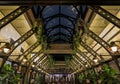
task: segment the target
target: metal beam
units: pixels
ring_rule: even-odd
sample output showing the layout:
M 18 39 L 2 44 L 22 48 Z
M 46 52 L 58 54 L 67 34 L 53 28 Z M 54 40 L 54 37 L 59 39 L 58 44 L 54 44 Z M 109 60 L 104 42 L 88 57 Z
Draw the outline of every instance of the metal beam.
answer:
M 79 66 L 76 62 L 75 60 L 74 60 L 69 61 L 76 66 L 73 67 L 78 68 Z
M 114 55 L 115 54 L 111 52 L 107 49 L 111 47 L 110 44 L 109 44 L 102 39 L 93 32 L 90 30 L 89 31 L 87 34 L 93 39 L 97 42 L 103 47 L 106 49 L 106 50 L 114 60 L 116 64 L 120 71 L 120 67 L 117 59 L 115 59 Z
M 87 58 L 87 57 L 84 53 L 83 54 L 81 50 L 77 49 L 76 48 L 76 52 L 80 55 L 87 61 L 90 66 L 92 66 L 92 62 L 94 65 L 94 62 L 89 58 Z
M 44 67 L 45 66 L 47 62 L 49 62 L 48 58 L 47 60 L 44 61 L 44 63 L 42 63 L 42 67 Z
M 44 65 L 44 64 L 48 59 L 48 57 L 46 55 L 43 59 L 42 61 L 41 59 L 41 64 Z
M 99 6 L 89 6 L 92 10 L 104 18 L 112 23 L 119 28 L 120 28 L 120 19 L 115 16 L 106 10 L 102 8 Z
M 30 30 L 27 32 L 22 36 L 21 37 L 11 44 L 12 49 L 11 52 L 11 53 L 22 43 L 26 40 L 31 36 L 35 33 L 34 32 L 32 28 L 31 30 Z
M 37 52 L 39 53 L 34 53 L 36 54 L 25 63 L 33 62 L 35 58 L 39 56 L 39 55 L 43 53 L 43 50 L 41 49 Z M 43 57 L 44 57 L 44 55 L 40 56 Z
M 27 56 L 30 52 L 32 52 L 35 48 L 39 46 L 40 44 L 41 43 L 37 42 L 35 43 L 28 49 L 21 55 L 23 55 Z
M 74 59 L 75 60 L 79 62 L 81 66 L 85 69 L 87 67 L 84 66 L 85 62 L 79 58 L 76 58 L 79 56 L 76 55 Z
M 76 70 L 75 65 L 71 62 L 69 62 L 69 65 L 74 69 L 72 70 Z
M 29 48 L 24 52 L 23 52 L 21 56 L 22 57 L 17 58 L 20 59 L 21 62 L 23 58 L 29 56 L 27 55 L 30 54 L 36 47 L 40 45 L 40 44 L 41 43 L 37 42 L 35 43 Z M 25 57 L 22 58 L 23 55 Z
M 104 58 L 102 57 L 90 47 L 82 41 L 80 41 L 81 46 L 83 46 L 90 54 L 91 52 L 91 56 L 92 55 L 95 57 L 99 57 L 101 59 L 99 60 L 104 60 Z
M 31 8 L 32 7 L 26 6 L 20 6 L 20 7 L 10 13 L 6 16 L 1 19 L 0 22 L 0 30 L 2 28 L 9 23 L 18 17 L 25 12 Z
M 70 65 L 70 61 L 65 61 L 66 65 L 69 65 L 67 66 L 73 70 L 75 70 L 71 64 Z
M 88 35 L 97 42 L 107 50 L 105 51 L 107 51 L 111 54 L 109 55 L 113 54 L 107 49 L 110 48 L 110 44 L 109 44 L 97 35 L 95 33 L 90 30 L 89 29 Z
M 91 4 L 100 5 L 119 5 L 120 1 L 118 0 L 103 0 L 105 1 L 101 0 L 96 0 L 98 1 L 90 0 L 53 0 L 55 1 L 51 0 L 28 0 L 30 1 L 24 0 L 10 0 L 12 1 L 8 0 L 0 0 L 0 5 L 83 5 L 83 4 L 87 5 Z
M 84 65 L 82 63 L 75 59 L 72 60 L 75 61 L 77 64 L 77 68 L 76 66 L 77 70 L 80 68 L 81 65 L 84 69 Z
M 15 41 L 10 45 L 11 49 L 11 50 L 7 57 L 6 56 L 6 60 L 5 58 L 1 66 L 0 70 L 1 70 L 4 64 L 11 54 L 17 47 L 31 36 L 33 35 L 35 31 L 34 32 L 32 28 L 31 30 L 30 30 L 27 32 L 25 34 Z
M 111 59 L 104 61 L 103 60 L 100 64 L 94 65 L 93 66 L 86 69 L 87 70 L 81 70 L 83 71 L 77 73 L 81 73 L 88 70 L 98 67 L 104 64 L 106 64 L 114 60 L 112 57 Z M 119 59 L 120 58 L 120 54 L 118 54 L 114 56 L 116 57 L 114 58 Z
M 78 55 L 75 55 L 75 59 L 76 59 L 80 62 L 82 62 L 80 63 L 84 65 L 86 61 L 82 60 Z
M 49 64 L 51 63 L 47 62 L 45 68 L 47 70 L 49 66 Z M 48 72 L 49 72 L 49 71 L 48 70 Z

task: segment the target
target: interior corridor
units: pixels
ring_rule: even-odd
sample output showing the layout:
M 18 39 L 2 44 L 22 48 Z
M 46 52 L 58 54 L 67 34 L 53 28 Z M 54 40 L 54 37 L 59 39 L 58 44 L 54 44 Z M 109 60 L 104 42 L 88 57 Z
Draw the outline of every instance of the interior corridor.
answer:
M 70 1 L 64 0 L 53 0 L 55 1 L 47 0 L 15 0 L 11 1 L 5 0 L 0 1 L 0 84 L 120 84 L 120 5 L 118 5 L 119 1 L 115 0 L 111 2 L 105 1 L 104 3 L 95 1 L 87 0 L 68 0 Z

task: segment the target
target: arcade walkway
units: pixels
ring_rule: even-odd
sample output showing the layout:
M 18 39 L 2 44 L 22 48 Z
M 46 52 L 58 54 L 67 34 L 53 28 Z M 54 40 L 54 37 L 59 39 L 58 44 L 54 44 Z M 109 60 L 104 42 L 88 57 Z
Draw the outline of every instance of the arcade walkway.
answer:
M 0 1 L 0 84 L 120 84 L 120 6 L 115 4 L 119 3 L 116 0 L 112 1 L 113 5 L 106 2 L 103 4 L 96 2 L 85 0 L 83 2 L 75 0 L 66 1 L 62 0 L 58 1 L 57 0 L 53 1 L 48 1 L 32 0 L 28 1 L 24 0 L 10 1 L 5 1 Z M 97 5 L 88 5 L 91 3 L 95 4 Z

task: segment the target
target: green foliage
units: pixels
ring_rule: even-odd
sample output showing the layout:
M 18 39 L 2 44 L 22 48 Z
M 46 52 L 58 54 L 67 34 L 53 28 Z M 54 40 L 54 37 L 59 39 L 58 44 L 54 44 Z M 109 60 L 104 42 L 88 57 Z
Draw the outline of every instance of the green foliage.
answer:
M 43 30 L 43 23 L 41 19 L 39 21 L 38 19 L 33 23 L 33 27 L 32 25 L 34 31 L 35 31 L 38 42 L 42 42 L 41 41 Z
M 14 71 L 9 64 L 5 64 L 1 73 L 0 74 L 0 82 L 3 84 L 7 84 L 7 82 L 10 84 L 17 84 L 20 79 L 20 75 L 19 74 L 15 75 Z
M 85 76 L 82 72 L 79 76 L 80 81 L 81 80 L 84 80 L 85 78 Z
M 79 47 L 79 40 L 78 36 L 74 35 L 73 39 L 74 37 L 73 42 L 74 47 L 77 47 L 75 48 Z
M 41 74 L 37 73 L 35 77 L 35 84 L 40 84 L 41 76 Z
M 47 36 L 45 35 L 43 35 L 41 39 L 41 44 L 44 52 L 45 49 L 46 51 L 47 45 Z
M 41 43 L 43 50 L 46 50 L 47 44 L 47 36 L 43 35 L 43 23 L 42 19 L 38 19 L 34 22 L 33 27 L 34 32 L 35 30 L 37 40 L 40 44 Z
M 68 55 L 70 54 L 66 55 L 65 56 L 65 61 L 70 61 L 72 59 L 72 55 Z
M 101 77 L 99 77 L 102 82 L 102 84 L 120 84 L 120 81 L 118 79 L 118 74 L 116 70 L 107 65 L 105 66 L 104 67 L 101 74 L 99 76 Z
M 54 67 L 55 61 L 52 57 L 52 56 L 49 55 L 48 58 L 49 58 L 50 66 L 53 67 Z
M 99 83 L 100 84 L 120 84 L 120 81 L 118 79 L 118 74 L 116 70 L 111 67 L 107 65 L 105 65 L 102 69 L 100 73 L 96 74 L 93 70 L 88 71 L 87 75 L 85 76 L 83 73 L 79 75 L 79 79 L 82 84 L 85 84 L 85 80 L 87 79 L 91 81 L 89 82 L 92 84 L 98 84 L 98 82 L 98 81 L 102 83 Z

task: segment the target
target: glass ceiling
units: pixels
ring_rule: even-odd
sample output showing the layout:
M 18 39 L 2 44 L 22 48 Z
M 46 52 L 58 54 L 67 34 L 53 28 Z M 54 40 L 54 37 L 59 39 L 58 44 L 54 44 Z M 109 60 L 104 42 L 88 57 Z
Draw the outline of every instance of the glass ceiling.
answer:
M 42 18 L 44 25 L 44 32 L 45 30 L 44 34 L 47 35 L 48 39 L 47 40 L 48 43 L 72 43 L 73 39 L 73 35 L 75 32 L 74 33 L 75 28 L 75 24 L 78 18 L 79 20 L 79 18 L 82 19 L 85 17 L 82 15 L 85 15 L 86 7 L 87 6 L 75 6 L 61 5 L 63 6 L 59 5 L 54 5 L 52 6 L 34 6 L 32 9 L 33 12 L 36 19 L 41 18 Z

